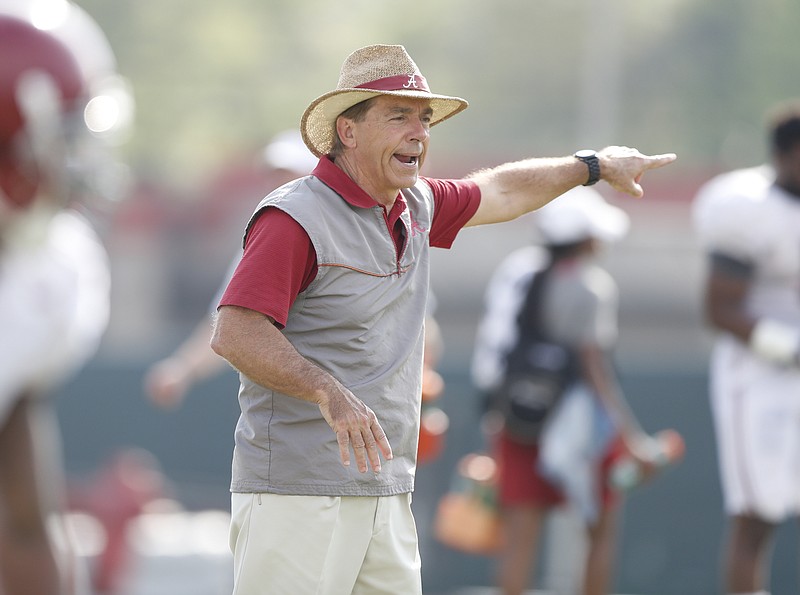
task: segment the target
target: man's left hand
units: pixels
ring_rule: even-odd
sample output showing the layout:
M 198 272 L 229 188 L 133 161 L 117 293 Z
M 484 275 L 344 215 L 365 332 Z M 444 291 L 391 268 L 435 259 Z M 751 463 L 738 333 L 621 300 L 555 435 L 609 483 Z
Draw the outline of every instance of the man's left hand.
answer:
M 597 153 L 600 163 L 601 179 L 605 180 L 612 188 L 638 198 L 643 196 L 644 192 L 640 184 L 641 178 L 645 171 L 662 167 L 676 160 L 676 154 L 670 153 L 650 156 L 642 154 L 636 149 L 623 146 L 611 146 L 603 149 Z

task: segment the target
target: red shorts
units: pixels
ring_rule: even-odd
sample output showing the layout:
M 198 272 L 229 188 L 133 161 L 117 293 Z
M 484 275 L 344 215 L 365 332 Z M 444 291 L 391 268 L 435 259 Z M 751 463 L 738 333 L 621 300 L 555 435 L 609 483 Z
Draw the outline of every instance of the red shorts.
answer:
M 496 443 L 495 459 L 498 466 L 498 499 L 501 506 L 514 506 L 527 505 L 548 508 L 562 504 L 565 500 L 563 492 L 539 473 L 537 466 L 539 451 L 538 445 L 521 444 L 514 441 L 501 432 Z M 615 506 L 619 499 L 619 494 L 609 486 L 608 478 L 612 464 L 626 452 L 621 438 L 617 437 L 611 442 L 601 462 L 600 476 L 601 500 L 603 509 L 607 510 Z

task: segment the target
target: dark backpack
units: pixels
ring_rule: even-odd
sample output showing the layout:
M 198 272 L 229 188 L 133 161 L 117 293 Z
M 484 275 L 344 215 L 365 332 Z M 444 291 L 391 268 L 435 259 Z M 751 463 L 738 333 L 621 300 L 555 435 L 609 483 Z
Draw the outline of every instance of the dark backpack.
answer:
M 578 373 L 577 355 L 573 349 L 551 340 L 544 330 L 542 315 L 544 290 L 551 270 L 549 267 L 534 274 L 529 286 L 517 319 L 518 337 L 516 343 L 506 356 L 505 372 L 501 383 L 489 396 L 489 408 L 500 413 L 504 420 L 504 430 L 517 442 L 533 444 L 537 442 L 545 421 L 568 387 L 577 379 Z

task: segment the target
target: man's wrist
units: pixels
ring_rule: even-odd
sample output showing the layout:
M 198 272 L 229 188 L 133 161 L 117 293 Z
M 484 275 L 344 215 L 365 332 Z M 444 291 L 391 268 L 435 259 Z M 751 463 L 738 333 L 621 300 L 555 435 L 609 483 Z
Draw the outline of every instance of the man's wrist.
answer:
M 588 167 L 588 176 L 587 181 L 582 185 L 589 186 L 593 185 L 599 181 L 601 176 L 599 159 L 595 150 L 583 149 L 574 153 L 573 156 L 583 162 Z

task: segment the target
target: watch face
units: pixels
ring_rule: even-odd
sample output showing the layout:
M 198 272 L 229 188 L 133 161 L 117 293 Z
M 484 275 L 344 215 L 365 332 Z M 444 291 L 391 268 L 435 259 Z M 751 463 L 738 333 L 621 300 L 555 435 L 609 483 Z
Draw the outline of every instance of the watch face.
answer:
M 578 158 L 588 158 L 592 157 L 596 155 L 596 153 L 594 150 L 584 149 L 585 150 L 580 150 L 575 153 L 574 156 Z

